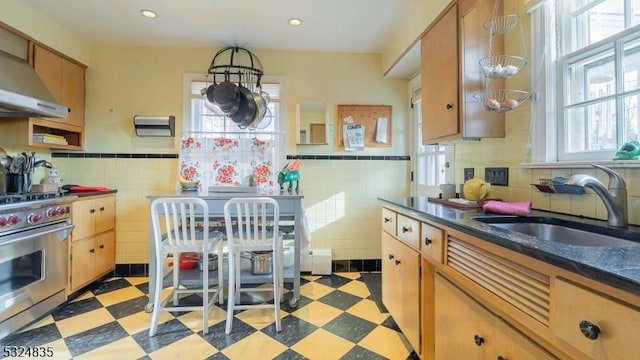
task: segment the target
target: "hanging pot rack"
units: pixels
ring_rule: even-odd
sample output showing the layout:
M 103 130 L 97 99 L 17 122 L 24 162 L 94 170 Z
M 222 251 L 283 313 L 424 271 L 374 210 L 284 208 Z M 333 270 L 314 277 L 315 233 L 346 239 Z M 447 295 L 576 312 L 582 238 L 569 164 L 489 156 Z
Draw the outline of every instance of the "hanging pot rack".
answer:
M 261 88 L 261 80 L 264 73 L 262 65 L 258 57 L 253 53 L 245 48 L 229 46 L 218 51 L 213 58 L 208 69 L 208 74 L 211 78 L 212 82 L 216 84 L 218 80 L 230 80 L 249 89 L 253 90 Z

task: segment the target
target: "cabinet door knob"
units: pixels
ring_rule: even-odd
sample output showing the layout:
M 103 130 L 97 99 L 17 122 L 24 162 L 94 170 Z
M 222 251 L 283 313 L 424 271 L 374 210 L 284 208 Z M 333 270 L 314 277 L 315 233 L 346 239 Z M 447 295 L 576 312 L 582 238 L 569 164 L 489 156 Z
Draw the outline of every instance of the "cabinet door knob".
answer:
M 403 225 L 402 230 L 403 233 L 412 232 L 412 228 L 410 227 L 404 227 Z
M 387 223 L 391 221 L 391 218 L 386 218 L 385 216 L 384 221 L 384 223 Z
M 90 209 L 90 213 L 95 213 L 95 209 L 91 208 L 93 209 Z
M 427 237 L 425 237 L 425 242 L 424 240 L 425 245 L 430 245 L 432 242 L 432 240 Z
M 389 260 L 392 260 L 395 256 L 393 254 L 389 254 L 388 257 Z
M 594 340 L 598 338 L 601 330 L 600 330 L 598 326 L 586 320 L 584 320 L 580 322 L 579 326 L 580 330 L 585 337 L 589 339 Z
M 501 355 L 500 354 L 497 358 L 497 360 L 507 360 L 507 358 Z
M 400 265 L 401 263 L 401 261 L 397 259 L 395 261 L 395 265 Z
M 446 109 L 446 110 L 450 110 L 453 109 L 453 105 L 450 103 L 449 103 L 445 105 Z
M 104 207 L 100 207 L 99 209 L 100 211 L 104 211 L 105 208 Z
M 99 246 L 100 249 L 104 249 L 105 245 L 104 247 L 104 244 L 103 244 Z
M 478 335 L 474 335 L 474 342 L 477 346 L 481 346 L 485 341 L 484 338 Z
M 93 248 L 89 250 L 90 253 L 94 253 L 95 252 L 95 248 L 94 250 Z

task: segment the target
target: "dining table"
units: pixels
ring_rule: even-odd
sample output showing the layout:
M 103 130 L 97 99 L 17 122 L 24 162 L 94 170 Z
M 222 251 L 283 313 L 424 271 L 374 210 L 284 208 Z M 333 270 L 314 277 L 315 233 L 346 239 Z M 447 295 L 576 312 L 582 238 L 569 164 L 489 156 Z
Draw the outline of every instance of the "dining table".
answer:
M 296 307 L 300 298 L 300 253 L 303 228 L 303 214 L 302 201 L 304 197 L 301 191 L 273 191 L 266 193 L 227 191 L 183 191 L 179 190 L 175 192 L 148 194 L 149 205 L 154 199 L 167 197 L 174 198 L 196 197 L 205 200 L 209 209 L 208 218 L 212 221 L 219 221 L 224 219 L 224 205 L 230 198 L 239 197 L 251 197 L 264 196 L 272 198 L 278 202 L 279 206 L 281 229 L 284 222 L 293 222 L 294 257 L 293 266 L 284 269 L 284 282 L 292 282 L 293 295 L 289 300 L 290 307 Z M 153 299 L 155 286 L 155 281 L 164 281 L 164 279 L 156 279 L 156 266 L 164 266 L 164 264 L 155 264 L 155 245 L 150 210 L 149 212 L 149 237 L 148 241 L 149 247 L 149 299 Z M 187 283 L 191 282 L 196 285 L 201 283 L 202 275 L 198 268 L 189 271 L 181 270 L 182 279 Z M 259 275 L 243 270 L 241 274 L 243 283 L 261 283 L 270 275 Z M 217 276 L 209 276 L 210 286 L 217 285 Z M 145 311 L 150 312 L 154 309 L 150 300 L 145 307 Z M 217 269 L 224 272 L 226 277 L 227 269 Z

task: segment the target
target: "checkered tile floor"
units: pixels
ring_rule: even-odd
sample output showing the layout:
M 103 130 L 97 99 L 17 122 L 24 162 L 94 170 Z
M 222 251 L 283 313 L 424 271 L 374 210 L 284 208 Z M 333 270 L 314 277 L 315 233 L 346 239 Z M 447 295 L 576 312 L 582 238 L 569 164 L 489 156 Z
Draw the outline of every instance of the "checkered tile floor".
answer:
M 148 338 L 150 315 L 143 310 L 147 302 L 148 278 L 114 278 L 101 283 L 22 332 L 10 336 L 0 341 L 1 346 L 41 346 L 53 348 L 53 359 L 305 359 L 419 359 L 387 312 L 380 311 L 360 273 L 335 273 L 329 276 L 303 276 L 301 280 L 301 297 L 296 308 L 289 307 L 287 300 L 283 304 L 282 332 L 276 332 L 271 310 L 246 310 L 236 313 L 232 335 L 224 335 L 226 311 L 224 305 L 214 306 L 210 313 L 210 329 L 207 335 L 202 334 L 201 312 L 162 313 L 157 336 Z M 291 291 L 285 294 L 285 301 L 291 297 Z

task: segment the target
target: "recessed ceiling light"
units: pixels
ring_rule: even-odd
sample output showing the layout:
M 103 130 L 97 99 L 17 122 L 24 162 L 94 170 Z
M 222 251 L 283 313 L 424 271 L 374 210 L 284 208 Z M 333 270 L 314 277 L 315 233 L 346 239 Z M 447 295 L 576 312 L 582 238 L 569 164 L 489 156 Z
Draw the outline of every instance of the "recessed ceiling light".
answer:
M 302 24 L 302 20 L 298 18 L 290 18 L 288 21 L 289 24 L 293 26 L 298 26 Z
M 154 11 L 146 9 L 142 9 L 140 12 L 142 15 L 148 18 L 156 18 L 157 16 L 157 15 Z

